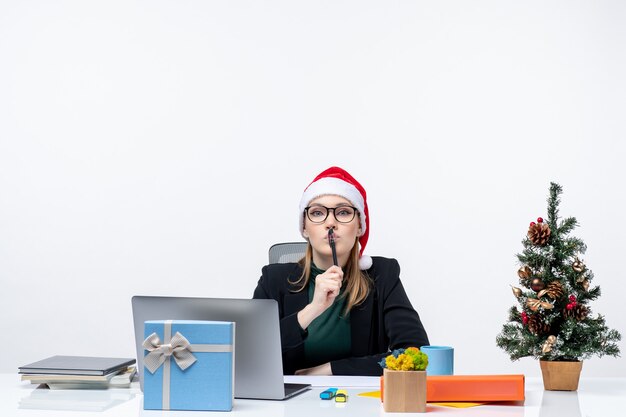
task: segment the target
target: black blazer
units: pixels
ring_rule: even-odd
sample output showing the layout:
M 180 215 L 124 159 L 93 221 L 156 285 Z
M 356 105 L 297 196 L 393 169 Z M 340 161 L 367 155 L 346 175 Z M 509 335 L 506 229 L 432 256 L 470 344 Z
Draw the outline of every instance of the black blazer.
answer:
M 377 376 L 382 374 L 382 369 L 377 363 L 392 349 L 429 345 L 429 341 L 418 314 L 413 308 L 405 292 L 399 277 L 400 269 L 398 262 L 394 259 L 373 256 L 373 265 L 367 272 L 374 285 L 365 301 L 352 309 L 350 315 L 352 357 L 331 361 L 333 375 L 362 375 Z M 296 370 L 308 367 L 304 357 L 304 341 L 307 335 L 301 328 L 297 320 L 297 313 L 308 304 L 308 291 L 293 292 L 297 288 L 288 282 L 295 281 L 302 275 L 302 269 L 297 263 L 271 264 L 264 267 L 253 298 L 278 300 L 281 340 L 283 352 L 283 370 L 285 374 L 293 374 Z

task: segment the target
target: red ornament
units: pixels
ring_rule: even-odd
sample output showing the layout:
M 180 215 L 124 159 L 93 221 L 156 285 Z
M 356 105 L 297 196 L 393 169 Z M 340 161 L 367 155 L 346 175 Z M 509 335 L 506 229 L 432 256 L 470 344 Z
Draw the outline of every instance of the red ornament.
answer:
M 528 320 L 528 316 L 526 312 L 522 312 L 521 315 L 522 319 L 522 323 L 525 325 L 527 324 Z
M 542 217 L 538 217 L 537 220 L 538 223 L 542 223 L 543 222 L 543 218 Z
M 567 310 L 571 310 L 575 307 L 575 303 L 570 303 L 566 305 Z
M 535 225 L 535 222 L 530 222 L 530 225 L 531 227 Z
M 574 295 L 570 295 L 569 297 L 569 301 L 573 303 L 576 302 L 576 297 Z

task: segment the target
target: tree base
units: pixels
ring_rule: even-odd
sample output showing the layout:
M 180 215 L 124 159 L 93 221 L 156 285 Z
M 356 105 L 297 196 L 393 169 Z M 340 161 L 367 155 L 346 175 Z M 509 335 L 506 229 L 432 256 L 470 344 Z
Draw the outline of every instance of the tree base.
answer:
M 581 361 L 548 361 L 540 360 L 540 365 L 542 373 L 544 388 L 545 390 L 564 391 L 576 391 L 578 388 L 579 380 L 583 362 Z

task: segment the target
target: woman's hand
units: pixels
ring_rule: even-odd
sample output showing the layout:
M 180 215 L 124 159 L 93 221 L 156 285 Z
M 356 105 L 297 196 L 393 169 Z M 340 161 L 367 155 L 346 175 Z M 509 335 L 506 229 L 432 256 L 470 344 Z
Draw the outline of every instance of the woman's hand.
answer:
M 318 275 L 315 280 L 315 288 L 313 298 L 311 303 L 318 311 L 319 309 L 319 315 L 332 305 L 335 299 L 339 294 L 342 285 L 343 277 L 343 270 L 338 266 L 333 265 L 323 273 Z
M 298 314 L 298 322 L 304 331 L 309 326 L 311 322 L 329 308 L 339 294 L 343 280 L 343 270 L 338 266 L 333 265 L 323 273 L 318 275 L 315 280 L 315 287 L 312 301 L 302 310 Z
M 330 365 L 330 363 L 325 363 L 325 364 L 310 368 L 298 370 L 295 373 L 295 375 L 333 375 L 332 373 L 332 369 Z

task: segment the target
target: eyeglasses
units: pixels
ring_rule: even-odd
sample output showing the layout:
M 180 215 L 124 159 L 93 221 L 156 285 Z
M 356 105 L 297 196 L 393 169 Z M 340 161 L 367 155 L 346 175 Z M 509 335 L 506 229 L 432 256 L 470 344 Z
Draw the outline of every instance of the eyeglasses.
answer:
M 325 222 L 328 217 L 330 211 L 332 211 L 337 222 L 342 223 L 350 223 L 355 217 L 358 211 L 355 207 L 349 206 L 342 206 L 331 208 L 319 205 L 315 205 L 304 208 L 309 220 L 313 223 L 319 224 Z

